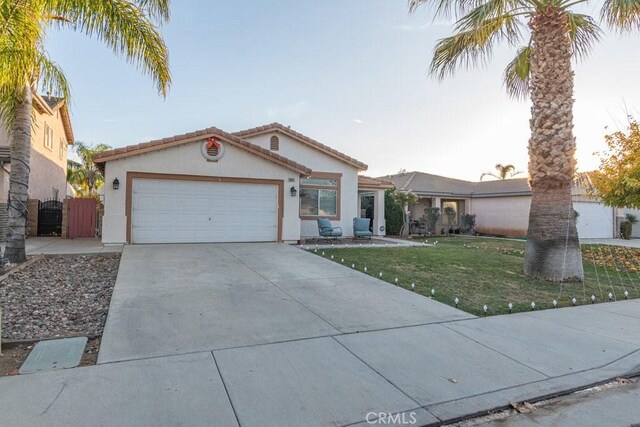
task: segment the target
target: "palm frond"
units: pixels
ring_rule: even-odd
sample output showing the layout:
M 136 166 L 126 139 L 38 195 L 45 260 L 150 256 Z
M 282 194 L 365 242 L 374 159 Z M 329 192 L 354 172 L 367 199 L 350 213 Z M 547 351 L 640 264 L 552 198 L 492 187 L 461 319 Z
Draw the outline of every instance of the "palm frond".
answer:
M 486 64 L 490 58 L 494 45 L 501 40 L 505 39 L 512 43 L 518 42 L 520 35 L 518 17 L 506 14 L 498 17 L 488 18 L 475 27 L 457 33 L 450 37 L 439 40 L 434 50 L 434 55 L 430 68 L 430 73 L 441 79 L 454 72 L 457 68 L 462 66 L 466 68 L 479 63 Z M 459 22 L 465 21 L 463 17 Z
M 409 12 L 413 13 L 418 9 L 422 7 L 426 8 L 432 11 L 434 20 L 438 18 L 448 19 L 461 17 L 467 14 L 469 11 L 483 3 L 486 0 L 408 0 Z
M 640 29 L 640 0 L 605 0 L 601 10 L 601 19 L 612 29 L 622 32 L 627 32 Z
M 168 3 L 163 0 L 139 0 L 138 4 L 123 0 L 49 0 L 47 13 L 62 16 L 74 23 L 75 29 L 101 41 L 111 48 L 116 55 L 124 57 L 127 61 L 140 69 L 154 80 L 158 91 L 162 96 L 166 96 L 171 82 L 171 77 L 168 62 L 168 50 L 159 31 L 145 11 L 138 6 L 142 3 L 155 13 L 168 14 Z M 167 3 L 167 10 L 163 7 Z
M 530 59 L 532 52 L 532 47 L 530 43 L 528 46 L 522 47 L 518 50 L 516 56 L 507 66 L 504 71 L 503 82 L 509 96 L 518 99 L 523 99 L 527 97 L 529 92 Z
M 137 0 L 138 6 L 142 8 L 146 12 L 148 16 L 155 20 L 159 22 L 167 22 L 170 17 L 170 0 Z
M 39 83 L 44 92 L 53 94 L 64 99 L 68 104 L 71 98 L 70 86 L 62 69 L 47 56 L 45 52 L 40 52 L 38 61 L 40 65 Z
M 569 36 L 571 40 L 572 51 L 576 59 L 581 59 L 589 54 L 595 43 L 599 41 L 602 35 L 602 31 L 594 19 L 587 15 L 570 12 L 567 12 L 567 15 L 569 27 Z
M 533 10 L 530 6 L 523 4 L 523 0 L 487 0 L 472 9 L 457 21 L 455 25 L 455 32 L 461 32 L 476 29 L 481 27 L 490 20 L 499 20 L 504 19 L 504 35 L 507 40 L 520 39 L 523 23 L 517 19 L 508 19 L 517 16 L 530 14 Z

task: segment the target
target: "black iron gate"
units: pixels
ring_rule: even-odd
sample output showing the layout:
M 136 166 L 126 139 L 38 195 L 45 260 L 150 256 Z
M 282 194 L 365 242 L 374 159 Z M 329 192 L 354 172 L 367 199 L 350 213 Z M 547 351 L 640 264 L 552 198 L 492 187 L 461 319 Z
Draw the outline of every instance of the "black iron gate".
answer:
M 62 224 L 63 202 L 56 200 L 47 200 L 45 201 L 40 201 L 38 205 L 38 227 L 37 236 L 62 236 Z

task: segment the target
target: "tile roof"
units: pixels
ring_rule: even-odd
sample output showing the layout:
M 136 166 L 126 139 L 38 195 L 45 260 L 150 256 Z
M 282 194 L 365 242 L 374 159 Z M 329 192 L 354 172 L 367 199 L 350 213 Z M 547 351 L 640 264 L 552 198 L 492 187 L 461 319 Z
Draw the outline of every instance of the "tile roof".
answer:
M 358 187 L 367 188 L 390 189 L 395 187 L 392 183 L 367 176 L 359 175 L 358 178 Z
M 95 157 L 94 162 L 99 165 L 103 165 L 108 161 L 165 149 L 204 139 L 208 137 L 215 136 L 223 141 L 252 153 L 307 176 L 311 173 L 311 169 L 285 157 L 244 140 L 236 136 L 214 127 L 204 129 L 138 144 L 105 151 Z
M 46 103 L 49 107 L 49 108 L 53 110 L 59 105 L 63 103 L 64 99 L 59 97 L 43 96 L 41 94 L 41 97 Z
M 289 136 L 307 145 L 333 157 L 357 168 L 362 171 L 366 170 L 369 166 L 355 159 L 332 148 L 317 141 L 298 132 L 293 130 L 289 127 L 276 122 L 270 124 L 249 129 L 236 132 L 232 134 L 242 138 L 259 135 L 275 131 L 277 131 Z
M 513 195 L 528 195 L 531 193 L 527 178 L 500 180 L 480 182 L 473 182 L 420 172 L 407 172 L 409 173 L 396 174 L 377 178 L 391 182 L 399 189 L 403 191 L 411 191 L 419 195 L 472 197 L 506 196 Z

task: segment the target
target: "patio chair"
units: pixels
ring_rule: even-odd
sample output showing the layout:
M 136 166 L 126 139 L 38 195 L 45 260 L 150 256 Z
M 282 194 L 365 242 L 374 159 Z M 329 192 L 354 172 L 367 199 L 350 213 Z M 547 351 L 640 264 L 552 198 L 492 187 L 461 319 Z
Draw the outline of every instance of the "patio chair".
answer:
M 337 241 L 339 237 L 342 237 L 343 233 L 342 229 L 339 227 L 333 227 L 331 223 L 328 219 L 324 218 L 318 218 L 317 221 L 318 229 L 320 237 L 328 241 L 332 240 Z
M 353 218 L 353 232 L 354 240 L 361 238 L 366 238 L 371 240 L 373 234 L 370 229 L 370 218 Z

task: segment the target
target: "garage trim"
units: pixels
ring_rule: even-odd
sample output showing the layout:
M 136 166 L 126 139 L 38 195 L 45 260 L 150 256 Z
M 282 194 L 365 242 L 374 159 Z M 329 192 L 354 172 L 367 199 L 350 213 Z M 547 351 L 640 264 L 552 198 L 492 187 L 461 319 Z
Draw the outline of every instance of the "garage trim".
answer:
M 206 176 L 196 175 L 170 174 L 139 172 L 134 172 L 128 171 L 126 177 L 125 213 L 126 219 L 126 241 L 130 244 L 132 240 L 131 236 L 132 232 L 132 212 L 133 180 L 137 178 L 142 179 L 173 180 L 204 182 L 237 183 L 254 184 L 273 185 L 277 185 L 278 203 L 277 230 L 277 241 L 282 242 L 282 230 L 284 210 L 284 180 L 249 178 Z

